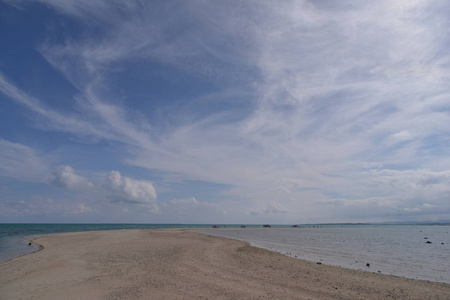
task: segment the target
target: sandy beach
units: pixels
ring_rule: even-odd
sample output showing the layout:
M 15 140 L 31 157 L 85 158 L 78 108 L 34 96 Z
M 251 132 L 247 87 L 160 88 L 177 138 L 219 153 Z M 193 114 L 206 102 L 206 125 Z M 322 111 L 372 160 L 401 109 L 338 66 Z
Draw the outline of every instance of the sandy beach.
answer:
M 124 230 L 58 234 L 39 237 L 33 241 L 43 246 L 41 251 L 14 259 L 0 264 L 0 299 L 450 299 L 450 285 L 446 284 L 409 279 L 324 265 L 300 260 L 277 253 L 249 246 L 245 242 L 205 235 L 179 229 L 169 230 Z

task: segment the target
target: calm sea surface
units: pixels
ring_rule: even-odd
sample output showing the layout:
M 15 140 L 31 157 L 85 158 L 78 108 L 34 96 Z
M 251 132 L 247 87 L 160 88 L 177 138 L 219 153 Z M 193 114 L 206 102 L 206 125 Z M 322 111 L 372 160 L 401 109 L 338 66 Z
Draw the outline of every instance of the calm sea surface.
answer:
M 249 242 L 251 245 L 282 253 L 296 258 L 327 264 L 411 278 L 450 283 L 450 226 L 384 225 L 352 225 L 350 226 L 327 226 L 295 228 L 226 229 L 212 230 L 195 230 L 198 232 L 237 239 Z
M 203 224 L 0 224 L 0 262 L 38 250 L 36 246 L 28 246 L 29 240 L 35 236 L 56 233 L 125 229 L 204 228 L 194 230 L 202 233 L 232 238 L 246 241 L 255 246 L 275 251 L 294 257 L 311 261 L 317 261 L 327 264 L 405 277 L 450 283 L 450 226 L 386 225 L 373 225 L 319 226 L 304 226 L 300 228 L 290 228 L 286 226 L 274 226 L 270 228 L 263 228 L 259 225 L 247 225 L 245 229 L 238 228 L 240 225 L 221 225 L 221 229 L 210 229 L 213 225 Z

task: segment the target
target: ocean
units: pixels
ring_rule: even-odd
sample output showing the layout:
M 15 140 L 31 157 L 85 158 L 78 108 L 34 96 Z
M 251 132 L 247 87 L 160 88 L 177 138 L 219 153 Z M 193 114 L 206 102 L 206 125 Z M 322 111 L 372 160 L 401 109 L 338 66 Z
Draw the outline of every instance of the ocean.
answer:
M 201 233 L 232 238 L 249 242 L 253 246 L 263 248 L 301 259 L 326 264 L 417 279 L 450 283 L 450 226 L 446 225 L 433 226 L 429 225 L 318 225 L 304 225 L 299 228 L 290 228 L 290 226 L 273 226 L 269 228 L 264 228 L 260 225 L 246 225 L 246 229 L 241 229 L 239 225 L 220 225 L 221 229 L 211 229 L 212 224 L 0 224 L 0 262 L 38 250 L 38 246 L 28 246 L 29 240 L 36 236 L 55 233 L 126 229 L 140 229 L 189 228 Z
M 302 228 L 262 228 L 245 230 L 237 229 L 205 230 L 196 230 L 197 232 L 247 241 L 254 246 L 277 252 L 300 259 L 353 269 L 375 272 L 409 278 L 450 283 L 450 226 L 440 225 L 436 226 L 400 225 L 358 225 L 336 226 L 302 226 Z

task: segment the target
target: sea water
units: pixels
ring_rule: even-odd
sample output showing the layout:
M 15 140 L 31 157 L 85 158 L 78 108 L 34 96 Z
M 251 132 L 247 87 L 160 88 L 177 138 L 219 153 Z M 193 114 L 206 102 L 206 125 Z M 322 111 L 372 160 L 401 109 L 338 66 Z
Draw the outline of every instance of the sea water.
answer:
M 247 241 L 254 246 L 270 250 L 301 259 L 326 264 L 410 278 L 450 283 L 450 226 L 386 225 L 353 225 L 349 226 L 306 226 L 298 228 L 221 229 L 217 230 L 196 230 L 197 232 Z

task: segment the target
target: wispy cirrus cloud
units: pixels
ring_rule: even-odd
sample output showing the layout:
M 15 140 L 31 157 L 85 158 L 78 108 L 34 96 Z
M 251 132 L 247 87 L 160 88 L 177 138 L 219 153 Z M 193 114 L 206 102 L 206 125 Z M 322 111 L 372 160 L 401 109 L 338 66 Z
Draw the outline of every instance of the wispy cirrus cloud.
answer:
M 0 175 L 5 177 L 34 182 L 45 182 L 50 170 L 45 161 L 40 157 L 41 153 L 39 153 L 34 149 L 19 143 L 14 143 L 6 140 L 0 139 Z
M 90 135 L 104 137 L 110 139 L 114 139 L 114 134 L 100 124 L 95 124 L 95 120 L 86 118 L 83 115 L 75 113 L 71 115 L 59 112 L 47 106 L 41 101 L 29 95 L 20 89 L 1 73 L 0 74 L 0 91 L 7 96 L 34 113 L 35 113 L 36 119 L 35 126 L 48 130 L 56 130 L 81 135 Z

